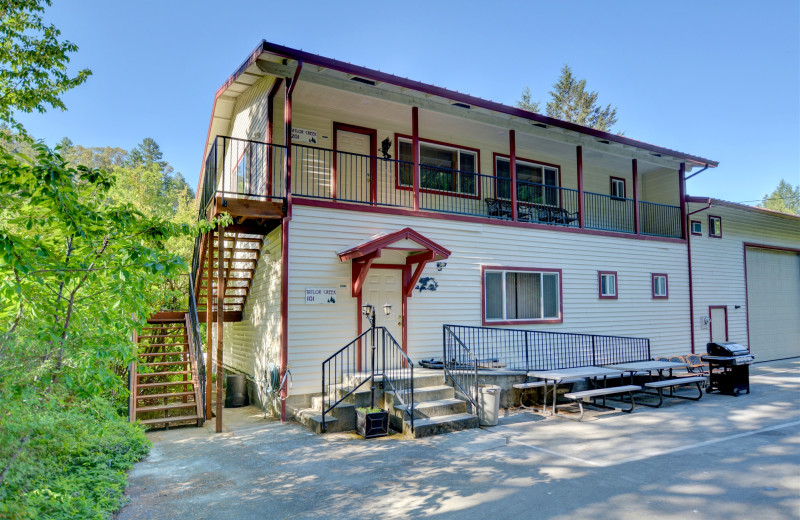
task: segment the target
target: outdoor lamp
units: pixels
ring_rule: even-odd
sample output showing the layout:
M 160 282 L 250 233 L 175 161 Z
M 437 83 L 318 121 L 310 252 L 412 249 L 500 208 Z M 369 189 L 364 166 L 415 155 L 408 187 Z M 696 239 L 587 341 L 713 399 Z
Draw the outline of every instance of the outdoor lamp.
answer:
M 391 313 L 392 307 L 387 301 L 383 307 L 384 311 L 386 316 L 389 316 Z
M 448 264 L 445 262 L 438 262 L 436 263 L 437 271 L 441 272 L 443 269 Z
M 363 315 L 368 317 L 372 315 L 374 311 L 374 307 L 371 304 L 367 303 L 362 306 L 362 313 Z

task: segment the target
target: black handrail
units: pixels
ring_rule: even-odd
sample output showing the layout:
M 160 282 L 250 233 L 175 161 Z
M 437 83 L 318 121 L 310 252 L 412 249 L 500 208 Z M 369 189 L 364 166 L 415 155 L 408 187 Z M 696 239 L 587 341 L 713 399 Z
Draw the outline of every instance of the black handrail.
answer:
M 191 330 L 187 331 L 190 343 L 190 347 L 194 350 L 199 382 L 200 386 L 203 406 L 203 417 L 207 419 L 205 416 L 206 410 L 206 394 L 205 390 L 206 378 L 205 364 L 203 355 L 198 313 L 196 303 L 196 297 L 194 284 L 195 276 L 199 267 L 199 248 L 202 238 L 199 234 L 195 240 L 191 271 L 189 278 L 188 313 L 190 320 Z
M 457 339 L 480 363 L 485 363 L 490 366 L 522 371 L 560 369 L 591 365 L 599 365 L 650 360 L 650 340 L 645 338 L 527 330 L 445 324 L 443 328 L 443 342 L 446 351 L 449 335 Z
M 475 416 L 479 414 L 478 386 L 478 360 L 470 350 L 447 325 L 443 327 L 443 364 L 446 382 L 448 376 L 459 389 L 464 397 L 472 404 Z
M 410 357 L 405 353 L 400 345 L 385 327 L 378 327 L 382 335 L 382 349 L 380 359 L 381 373 L 384 382 L 390 386 L 403 410 L 409 417 L 412 434 L 414 430 L 414 364 Z M 408 395 L 411 399 L 406 403 Z

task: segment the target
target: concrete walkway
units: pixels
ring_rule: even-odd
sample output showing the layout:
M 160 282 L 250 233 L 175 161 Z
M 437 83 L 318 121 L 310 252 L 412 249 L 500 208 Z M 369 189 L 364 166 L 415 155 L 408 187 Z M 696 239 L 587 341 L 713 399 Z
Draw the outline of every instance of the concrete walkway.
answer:
M 708 394 L 699 401 L 670 400 L 660 409 L 639 407 L 631 414 L 591 411 L 581 423 L 524 412 L 509 411 L 496 427 L 413 440 L 395 436 L 365 441 L 351 434 L 313 435 L 299 425 L 266 419 L 254 407 L 225 411 L 226 432 L 214 435 L 212 421 L 204 428 L 185 428 L 148 434 L 154 444 L 150 455 L 132 470 L 127 494 L 131 501 L 118 515 L 119 519 L 187 518 L 232 519 L 261 518 L 451 518 L 488 520 L 498 518 L 636 518 L 800 519 L 800 359 L 751 365 L 751 394 L 738 397 Z

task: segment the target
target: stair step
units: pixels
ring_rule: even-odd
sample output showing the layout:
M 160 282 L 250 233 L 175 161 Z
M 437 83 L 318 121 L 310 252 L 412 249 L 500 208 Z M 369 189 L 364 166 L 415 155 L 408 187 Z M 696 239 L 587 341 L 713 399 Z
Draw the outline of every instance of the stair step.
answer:
M 421 402 L 453 398 L 455 395 L 454 390 L 451 386 L 445 385 L 435 385 L 437 386 L 415 387 L 414 390 L 414 403 Z M 410 391 L 401 389 L 400 394 L 405 402 L 409 402 L 410 400 L 409 395 Z M 395 393 L 390 391 L 389 390 L 388 395 L 392 395 Z
M 142 330 L 179 330 L 184 328 L 184 325 L 181 325 L 177 324 L 174 326 L 150 326 L 142 327 L 141 331 Z
M 144 425 L 161 424 L 174 422 L 185 421 L 196 421 L 202 418 L 196 415 L 187 415 L 183 416 L 177 416 L 173 417 L 152 419 L 144 420 L 140 420 L 140 424 Z
M 161 366 L 167 366 L 184 365 L 188 365 L 190 361 L 167 361 L 165 362 L 142 363 L 137 364 L 140 366 L 154 366 L 152 367 Z
M 190 401 L 186 403 L 181 402 L 179 403 L 172 403 L 165 405 L 161 405 L 141 407 L 137 407 L 136 410 L 137 413 L 141 412 L 164 411 L 168 410 L 177 409 L 196 408 L 197 404 L 195 401 Z
M 164 356 L 173 355 L 183 355 L 186 353 L 183 351 L 179 351 L 177 352 L 163 352 L 143 353 L 137 354 L 137 356 L 142 357 Z
M 185 392 L 169 392 L 157 394 L 153 394 L 139 395 L 135 396 L 137 400 L 152 399 L 161 399 L 166 398 L 188 396 L 192 396 L 196 393 L 192 391 L 187 391 Z
M 168 338 L 173 337 L 178 333 L 173 333 L 175 334 L 159 335 L 142 335 L 138 336 L 138 340 L 145 339 L 164 338 Z
M 142 373 L 137 373 L 137 378 L 153 377 L 162 376 L 183 375 L 187 375 L 191 374 L 191 371 L 178 371 L 164 372 Z
M 447 398 L 441 399 L 414 403 L 414 415 L 415 421 L 427 418 L 457 414 L 466 412 L 466 402 L 457 398 Z M 404 407 L 397 405 L 390 408 L 390 412 L 403 419 L 409 417 L 405 414 Z
M 417 438 L 478 427 L 479 421 L 477 416 L 467 413 L 457 413 L 459 414 L 446 415 L 437 417 L 422 419 L 415 419 L 413 437 Z M 404 421 L 404 432 L 410 434 L 410 422 Z
M 177 343 L 151 343 L 147 345 L 142 345 L 146 347 L 148 346 L 151 347 L 172 346 L 187 346 L 189 342 L 179 342 Z
M 162 386 L 166 387 L 167 386 L 175 386 L 190 385 L 194 385 L 194 383 L 191 379 L 186 381 L 166 382 L 146 383 L 136 384 L 137 388 L 153 388 Z

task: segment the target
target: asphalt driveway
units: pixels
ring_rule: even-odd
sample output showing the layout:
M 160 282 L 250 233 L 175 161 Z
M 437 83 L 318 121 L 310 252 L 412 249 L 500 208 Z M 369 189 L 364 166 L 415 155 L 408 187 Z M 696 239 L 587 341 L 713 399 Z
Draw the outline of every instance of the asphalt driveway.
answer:
M 630 415 L 617 412 L 590 413 L 582 423 L 517 411 L 506 412 L 498 426 L 414 440 L 395 436 L 365 441 L 351 434 L 313 435 L 298 424 L 265 419 L 254 407 L 225 411 L 226 432 L 214 435 L 211 421 L 206 428 L 185 428 L 149 433 L 153 446 L 150 456 L 132 469 L 127 494 L 131 502 L 117 515 L 120 520 L 163 518 L 461 518 L 486 520 L 496 518 L 653 518 L 800 519 L 800 359 L 751 365 L 751 394 L 737 397 L 710 394 L 695 402 L 671 399 L 662 409 L 639 408 Z

